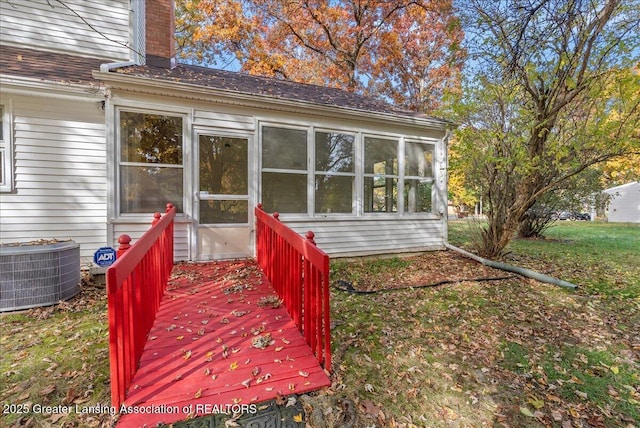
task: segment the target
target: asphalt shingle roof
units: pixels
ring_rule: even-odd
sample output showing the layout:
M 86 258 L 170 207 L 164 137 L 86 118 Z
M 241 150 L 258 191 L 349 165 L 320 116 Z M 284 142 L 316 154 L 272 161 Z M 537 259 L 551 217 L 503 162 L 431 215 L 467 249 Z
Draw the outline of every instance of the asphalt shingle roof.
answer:
M 367 97 L 335 88 L 299 83 L 277 79 L 250 75 L 242 73 L 183 64 L 179 64 L 173 69 L 160 68 L 147 66 L 136 66 L 120 68 L 115 71 L 119 73 L 164 81 L 180 82 L 215 89 L 238 92 L 245 94 L 271 97 L 285 100 L 304 101 L 319 105 L 340 107 L 372 112 L 414 117 L 426 117 L 425 115 L 408 110 L 402 109 L 380 100 L 371 97 Z
M 58 53 L 28 49 L 20 47 L 1 45 L 0 50 L 0 74 L 36 79 L 45 82 L 68 84 L 97 84 L 92 75 L 92 70 L 98 70 L 104 59 L 82 57 Z
M 403 109 L 377 99 L 360 95 L 335 88 L 293 82 L 241 73 L 183 64 L 179 64 L 173 69 L 145 66 L 129 66 L 112 69 L 114 73 L 167 82 L 175 82 L 255 96 L 261 96 L 284 100 L 301 101 L 323 106 L 331 106 L 375 113 L 383 113 L 406 117 L 428 118 L 426 115 Z M 92 72 L 100 69 L 100 65 L 109 61 L 98 58 L 91 58 L 3 45 L 0 49 L 0 73 L 6 76 L 15 76 L 34 79 L 52 83 L 97 85 L 97 81 L 92 77 Z

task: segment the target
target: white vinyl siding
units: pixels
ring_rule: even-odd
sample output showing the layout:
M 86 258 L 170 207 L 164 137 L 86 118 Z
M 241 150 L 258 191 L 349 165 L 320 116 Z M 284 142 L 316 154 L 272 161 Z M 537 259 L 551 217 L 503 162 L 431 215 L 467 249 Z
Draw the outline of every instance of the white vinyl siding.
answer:
M 422 220 L 398 218 L 394 219 L 380 219 L 360 217 L 351 219 L 331 220 L 314 220 L 283 219 L 283 222 L 304 236 L 310 229 L 315 235 L 314 239 L 319 248 L 326 252 L 332 257 L 346 257 L 379 254 L 426 251 L 443 249 L 445 221 L 441 219 L 426 219 Z
M 236 132 L 253 133 L 255 126 L 254 117 L 245 115 L 233 114 L 222 112 L 204 111 L 199 109 L 194 112 L 193 125 L 199 127 L 207 127 L 207 132 L 214 133 L 223 133 L 227 134 L 231 131 Z
M 190 231 L 191 223 L 177 217 L 174 224 L 174 260 L 188 260 L 190 255 Z M 126 234 L 130 236 L 133 244 L 151 227 L 152 215 L 150 215 L 148 223 L 141 221 L 137 223 L 127 222 L 118 222 L 112 225 L 113 229 L 113 240 L 108 244 L 114 248 L 118 249 L 118 239 L 122 234 Z
M 106 244 L 106 209 L 107 205 L 106 160 L 104 117 L 97 101 L 70 101 L 48 98 L 17 96 L 12 100 L 15 170 L 15 187 L 13 193 L 0 195 L 0 241 L 5 242 L 21 242 L 53 238 L 63 240 L 72 239 L 79 243 L 82 257 L 91 256 L 95 250 Z
M 130 42 L 130 11 L 129 0 L 66 0 L 62 3 L 56 0 L 0 1 L 0 39 L 3 44 L 21 46 L 77 55 L 115 60 L 127 60 L 134 57 L 128 46 Z

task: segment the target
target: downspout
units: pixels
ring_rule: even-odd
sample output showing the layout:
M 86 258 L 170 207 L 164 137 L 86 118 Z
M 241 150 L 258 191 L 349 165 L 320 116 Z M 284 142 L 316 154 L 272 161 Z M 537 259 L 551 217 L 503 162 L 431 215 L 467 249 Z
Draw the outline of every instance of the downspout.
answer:
M 116 172 L 114 164 L 116 157 L 112 142 L 115 140 L 113 126 L 109 126 L 114 123 L 114 113 L 111 106 L 109 92 L 107 89 L 105 93 L 105 98 L 103 102 L 103 107 L 105 114 L 106 142 L 106 153 L 107 159 L 106 170 L 109 183 L 107 186 L 107 223 L 106 227 L 107 237 L 107 242 L 109 246 L 113 245 L 115 241 L 114 224 L 113 220 L 116 216 L 115 207 L 116 199 L 113 186 L 114 186 Z M 107 73 L 114 69 L 137 65 L 136 61 L 128 61 L 105 63 L 100 65 L 100 72 Z
M 461 254 L 466 257 L 470 258 L 484 265 L 495 268 L 514 273 L 542 282 L 551 284 L 566 288 L 576 289 L 578 285 L 556 278 L 528 269 L 503 263 L 485 259 L 446 242 L 444 243 L 445 247 Z
M 138 63 L 134 61 L 126 61 L 122 62 L 117 62 L 105 63 L 100 65 L 100 72 L 104 72 L 105 73 L 109 72 L 114 69 L 118 68 L 131 66 L 138 65 Z
M 443 240 L 445 244 L 448 243 L 448 209 L 449 205 L 448 196 L 448 176 L 449 162 L 448 164 L 449 156 L 448 157 L 449 149 L 449 142 L 453 134 L 451 126 L 447 126 L 445 135 L 442 141 L 442 165 L 444 165 L 440 172 L 440 176 L 444 175 L 442 188 L 443 200 L 441 203 L 443 204 L 441 215 L 443 223 Z

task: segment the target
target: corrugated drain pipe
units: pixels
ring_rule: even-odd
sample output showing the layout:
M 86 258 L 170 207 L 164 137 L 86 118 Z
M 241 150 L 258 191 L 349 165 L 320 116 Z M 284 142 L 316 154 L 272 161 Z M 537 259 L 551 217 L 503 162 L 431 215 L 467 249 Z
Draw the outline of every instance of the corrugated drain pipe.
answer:
M 538 281 L 555 285 L 566 288 L 576 289 L 578 285 L 556 278 L 528 269 L 486 259 L 445 242 L 444 244 L 446 248 L 450 249 L 487 266 L 518 274 Z

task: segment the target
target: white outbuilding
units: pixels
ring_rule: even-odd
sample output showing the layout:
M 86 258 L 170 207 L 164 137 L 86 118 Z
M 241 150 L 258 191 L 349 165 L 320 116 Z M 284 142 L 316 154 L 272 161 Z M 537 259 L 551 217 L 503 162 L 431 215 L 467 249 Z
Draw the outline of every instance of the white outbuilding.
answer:
M 637 181 L 607 189 L 603 192 L 611 196 L 609 204 L 608 217 L 608 222 L 629 222 L 640 223 L 640 182 Z

